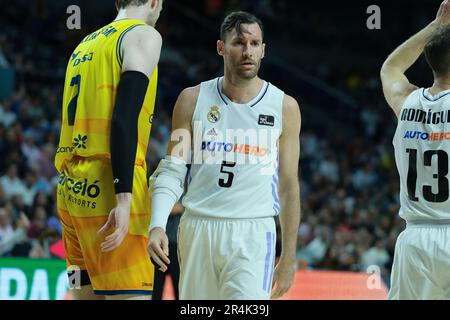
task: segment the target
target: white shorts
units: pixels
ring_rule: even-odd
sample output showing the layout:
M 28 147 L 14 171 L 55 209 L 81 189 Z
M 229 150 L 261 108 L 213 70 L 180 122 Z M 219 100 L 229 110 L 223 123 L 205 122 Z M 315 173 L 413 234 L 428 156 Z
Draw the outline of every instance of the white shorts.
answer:
M 178 254 L 180 266 L 180 276 L 179 287 L 180 299 L 199 300 L 262 300 L 270 298 L 275 257 L 276 228 L 274 218 L 246 219 L 220 219 L 195 217 L 185 213 L 181 219 L 178 234 Z
M 395 249 L 394 259 L 391 276 L 391 288 L 389 292 L 388 299 L 397 299 L 404 300 L 408 299 L 421 300 L 425 300 L 450 299 L 450 224 L 442 225 L 409 225 L 398 237 Z

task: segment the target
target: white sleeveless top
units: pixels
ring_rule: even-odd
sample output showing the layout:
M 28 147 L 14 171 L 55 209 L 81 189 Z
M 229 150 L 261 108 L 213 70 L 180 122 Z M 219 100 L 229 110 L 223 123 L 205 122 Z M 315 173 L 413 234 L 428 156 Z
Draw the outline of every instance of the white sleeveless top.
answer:
M 223 76 L 206 82 L 201 83 L 199 95 L 192 119 L 193 141 L 191 159 L 192 163 L 188 179 L 188 190 L 181 203 L 186 209 L 185 214 L 217 218 L 254 218 L 275 216 L 280 212 L 280 202 L 278 196 L 278 141 L 282 128 L 282 109 L 284 92 L 265 81 L 260 92 L 252 101 L 245 104 L 234 103 L 221 92 Z
M 393 140 L 396 162 L 400 177 L 400 216 L 408 222 L 441 222 L 446 220 L 450 221 L 449 172 L 450 137 L 450 90 L 445 91 L 433 97 L 427 89 L 421 88 L 411 93 L 407 98 L 400 112 L 396 132 Z

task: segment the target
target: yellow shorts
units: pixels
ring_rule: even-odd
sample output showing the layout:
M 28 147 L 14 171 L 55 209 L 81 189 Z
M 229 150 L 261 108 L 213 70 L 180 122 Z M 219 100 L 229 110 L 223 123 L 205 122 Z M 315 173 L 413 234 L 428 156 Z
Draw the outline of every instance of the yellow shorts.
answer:
M 106 222 L 109 214 L 116 204 L 110 161 L 98 159 L 79 158 L 71 160 L 60 174 L 58 183 L 57 196 L 58 211 L 63 227 L 63 240 L 66 254 L 67 266 L 75 266 L 82 271 L 86 270 L 95 293 L 102 295 L 129 294 L 144 294 L 151 295 L 153 290 L 154 267 L 150 260 L 147 250 L 148 232 L 151 205 L 146 176 L 146 168 L 135 165 L 129 228 L 129 232 L 120 246 L 111 252 L 103 253 L 100 249 L 100 245 L 106 236 L 113 233 L 113 227 L 101 236 L 96 235 L 98 231 Z

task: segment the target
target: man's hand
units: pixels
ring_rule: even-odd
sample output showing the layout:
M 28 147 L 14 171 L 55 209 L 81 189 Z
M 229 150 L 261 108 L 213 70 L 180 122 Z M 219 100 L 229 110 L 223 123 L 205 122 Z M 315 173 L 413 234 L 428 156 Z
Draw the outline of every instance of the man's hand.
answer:
M 292 285 L 294 279 L 295 273 L 295 264 L 288 259 L 281 258 L 275 268 L 274 273 L 272 287 L 272 292 L 271 299 L 277 299 L 281 297 L 289 290 Z
M 111 210 L 107 221 L 105 225 L 98 231 L 98 235 L 102 235 L 111 227 L 115 227 L 115 231 L 104 239 L 106 240 L 101 244 L 101 252 L 108 252 L 113 250 L 117 248 L 122 242 L 125 237 L 128 233 L 129 220 L 130 216 L 131 202 L 131 193 L 122 193 L 116 195 L 118 202 L 117 206 Z
M 168 238 L 166 234 L 163 229 L 159 227 L 154 227 L 150 232 L 148 250 L 153 263 L 158 265 L 160 271 L 164 272 L 167 270 L 167 266 L 170 262 L 169 257 Z
M 438 27 L 443 26 L 444 26 L 450 23 L 450 1 L 448 0 L 446 0 L 442 2 L 438 11 L 435 21 L 434 21 Z

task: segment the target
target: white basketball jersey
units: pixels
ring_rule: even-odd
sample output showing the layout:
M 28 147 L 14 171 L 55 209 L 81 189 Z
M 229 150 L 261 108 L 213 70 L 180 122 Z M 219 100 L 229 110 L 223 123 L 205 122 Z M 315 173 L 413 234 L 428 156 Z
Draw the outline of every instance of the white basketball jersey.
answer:
M 221 92 L 223 77 L 202 83 L 192 120 L 193 136 L 191 167 L 189 175 L 187 192 L 182 201 L 187 214 L 219 218 L 253 218 L 274 216 L 280 212 L 280 204 L 278 196 L 278 141 L 282 127 L 282 108 L 284 92 L 265 81 L 260 92 L 253 100 L 245 104 L 234 103 Z
M 450 220 L 449 173 L 450 133 L 450 90 L 445 91 L 434 97 L 424 88 L 420 88 L 409 95 L 401 109 L 395 135 L 393 140 L 396 162 L 400 177 L 400 216 L 408 222 L 425 221 Z

